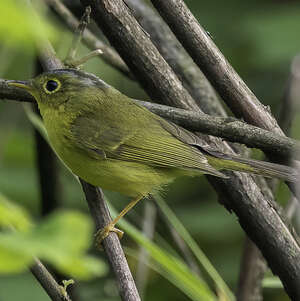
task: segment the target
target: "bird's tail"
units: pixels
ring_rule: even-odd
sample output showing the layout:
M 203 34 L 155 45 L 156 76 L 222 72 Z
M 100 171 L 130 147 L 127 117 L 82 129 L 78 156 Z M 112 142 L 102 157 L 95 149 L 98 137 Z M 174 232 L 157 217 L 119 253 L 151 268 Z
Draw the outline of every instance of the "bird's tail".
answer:
M 273 177 L 280 178 L 286 180 L 290 182 L 295 182 L 300 179 L 300 175 L 297 169 L 287 166 L 258 160 L 241 158 L 237 156 L 231 155 L 225 155 L 217 152 L 215 153 L 209 152 L 209 155 L 207 155 L 208 163 L 214 167 L 219 170 L 227 170 L 238 171 L 256 174 L 261 175 L 267 177 Z

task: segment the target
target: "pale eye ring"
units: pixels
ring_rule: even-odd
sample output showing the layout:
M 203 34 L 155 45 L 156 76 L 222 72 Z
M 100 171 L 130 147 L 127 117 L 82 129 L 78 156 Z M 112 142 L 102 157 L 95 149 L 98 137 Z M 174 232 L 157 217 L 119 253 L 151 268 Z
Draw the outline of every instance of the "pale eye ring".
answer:
M 49 79 L 48 81 L 43 84 L 45 92 L 49 94 L 54 93 L 58 91 L 61 85 L 59 81 L 54 79 Z

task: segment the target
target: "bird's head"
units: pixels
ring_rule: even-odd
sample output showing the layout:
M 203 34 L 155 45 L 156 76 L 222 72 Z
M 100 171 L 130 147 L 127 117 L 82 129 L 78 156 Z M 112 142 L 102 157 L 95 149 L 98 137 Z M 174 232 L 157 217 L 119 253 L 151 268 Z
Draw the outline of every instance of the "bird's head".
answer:
M 8 84 L 14 86 L 25 89 L 27 91 L 34 97 L 39 105 L 46 106 L 57 107 L 62 104 L 66 103 L 70 100 L 82 99 L 82 97 L 88 97 L 89 94 L 95 92 L 94 89 L 101 89 L 103 90 L 109 87 L 109 86 L 97 77 L 92 74 L 74 69 L 58 69 L 51 71 L 42 73 L 33 79 L 26 81 L 8 81 Z

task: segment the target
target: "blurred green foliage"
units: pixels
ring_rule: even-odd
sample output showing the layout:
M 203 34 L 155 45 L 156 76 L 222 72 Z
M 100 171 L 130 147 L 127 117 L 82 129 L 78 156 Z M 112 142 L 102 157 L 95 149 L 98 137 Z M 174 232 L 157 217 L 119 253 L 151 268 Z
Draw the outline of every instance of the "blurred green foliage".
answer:
M 0 195 L 0 225 L 3 230 L 0 234 L 0 274 L 9 273 L 21 272 L 27 269 L 33 262 L 35 257 L 46 260 L 62 272 L 71 275 L 80 279 L 86 279 L 106 273 L 106 267 L 104 263 L 91 256 L 86 256 L 85 253 L 91 242 L 92 226 L 91 221 L 84 214 L 77 212 L 61 212 L 53 213 L 39 224 L 34 226 L 28 213 L 21 207 L 6 199 L 4 196 Z
M 50 25 L 44 15 L 38 18 L 29 3 L 29 1 L 19 0 L 2 0 L 0 7 L 0 41 L 12 47 L 19 47 L 23 49 L 23 51 L 29 50 L 33 51 L 36 40 L 37 40 L 46 36 L 52 40 L 57 33 L 54 26 Z M 41 3 L 35 2 L 40 6 L 41 6 Z M 38 10 L 42 13 L 42 8 Z
M 261 0 L 246 1 L 242 0 L 229 0 L 225 2 L 214 0 L 185 0 L 203 27 L 209 31 L 215 42 L 234 67 L 261 101 L 266 105 L 270 105 L 272 111 L 277 117 L 282 101 L 285 87 L 289 74 L 291 60 L 300 50 L 300 41 L 298 37 L 300 5 L 299 1 Z M 189 179 L 181 178 L 167 188 L 164 196 L 169 205 L 208 257 L 216 269 L 232 290 L 236 291 L 240 261 L 243 247 L 244 235 L 235 216 L 228 213 L 216 200 L 216 195 L 205 179 L 205 177 Z M 40 199 L 35 157 L 36 150 L 32 126 L 25 116 L 22 106 L 18 103 L 0 101 L 0 191 L 10 199 L 18 202 L 23 206 L 36 218 L 40 217 Z M 39 35 L 37 27 L 30 24 L 31 17 L 20 18 L 27 15 L 27 9 L 20 10 L 19 1 L 2 0 L 0 4 L 0 77 L 12 79 L 26 79 L 32 77 L 35 63 L 34 55 L 27 43 Z M 15 276 L 0 276 L 0 300 L 10 301 L 19 300 L 45 301 L 49 299 L 30 274 L 25 273 Z M 126 78 L 96 58 L 86 64 L 85 69 L 94 73 L 129 96 L 135 98 L 147 100 L 148 98 L 139 86 Z M 113 275 L 109 274 L 106 278 L 97 278 L 80 283 L 77 288 L 77 293 L 82 300 L 120 300 L 113 279 Z M 59 198 L 60 209 L 79 209 L 87 213 L 87 207 L 81 190 L 75 179 L 60 165 L 59 181 L 62 188 Z M 190 299 L 172 284 L 155 272 L 151 270 L 145 294 L 145 300 L 167 300 L 182 301 Z M 60 58 L 64 58 L 71 42 L 72 36 L 56 18 L 50 14 L 44 30 L 48 31 L 50 22 L 50 32 L 59 32 L 58 38 L 54 40 L 54 46 Z M 155 239 L 176 254 L 178 251 L 162 218 L 156 224 Z M 264 288 L 264 300 L 281 301 L 289 299 L 273 278 L 274 287 Z M 140 229 L 143 218 L 143 203 L 128 215 L 128 219 Z M 114 193 L 107 192 L 107 196 L 119 211 L 128 200 Z M 277 191 L 278 200 L 283 204 L 288 200 L 290 194 L 283 183 Z M 137 244 L 126 234 L 122 243 L 137 251 Z M 299 118 L 296 118 L 292 128 L 295 136 L 299 133 Z M 14 18 L 8 18 L 10 8 L 18 3 Z M 133 272 L 137 264 L 135 257 L 128 257 Z M 11 43 L 6 39 L 9 35 L 11 40 L 22 37 L 22 43 Z M 88 50 L 81 46 L 80 55 L 85 54 Z

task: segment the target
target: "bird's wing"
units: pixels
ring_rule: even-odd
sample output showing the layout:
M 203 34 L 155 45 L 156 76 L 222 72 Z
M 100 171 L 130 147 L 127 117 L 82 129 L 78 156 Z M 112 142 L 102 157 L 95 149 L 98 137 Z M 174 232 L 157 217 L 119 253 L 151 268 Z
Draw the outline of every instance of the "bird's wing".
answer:
M 180 131 L 180 128 L 173 129 L 173 124 L 168 129 L 168 124 L 162 119 L 141 107 L 136 106 L 135 119 L 131 118 L 126 121 L 108 116 L 103 117 L 91 116 L 92 113 L 80 116 L 75 120 L 71 128 L 72 133 L 77 145 L 83 149 L 94 154 L 99 154 L 100 157 L 120 160 L 137 162 L 152 166 L 161 167 L 171 167 L 183 169 L 196 170 L 219 176 L 224 176 L 208 164 L 206 157 L 198 150 L 182 140 L 177 138 L 172 131 Z M 143 114 L 143 119 L 139 119 L 139 114 Z M 188 132 L 182 131 L 186 136 Z M 188 139 L 192 140 L 192 136 Z

